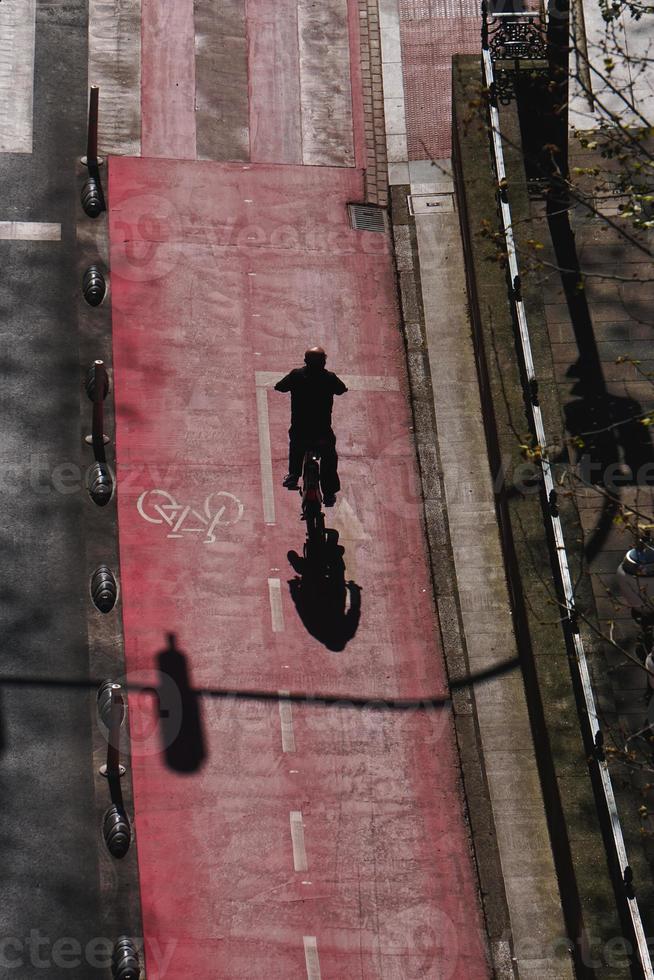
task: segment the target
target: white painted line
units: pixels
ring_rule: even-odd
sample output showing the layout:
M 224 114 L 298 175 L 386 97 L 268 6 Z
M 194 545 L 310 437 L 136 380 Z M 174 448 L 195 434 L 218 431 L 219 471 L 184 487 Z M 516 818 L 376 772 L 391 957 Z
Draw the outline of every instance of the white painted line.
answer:
M 301 811 L 290 811 L 290 823 L 293 851 L 294 869 L 296 872 L 308 870 L 308 866 L 305 846 L 303 820 Z
M 350 391 L 398 391 L 400 387 L 398 379 L 393 376 L 339 375 Z M 255 376 L 255 381 L 257 388 L 272 388 L 287 372 L 283 371 L 273 372 L 256 371 Z
M 292 704 L 288 699 L 290 691 L 281 691 L 277 692 L 280 694 L 279 710 L 281 727 L 282 749 L 284 753 L 296 752 L 296 748 L 294 734 Z
M 269 578 L 268 581 L 271 612 L 272 628 L 275 633 L 284 631 L 284 621 L 281 592 L 281 581 L 277 578 Z
M 32 153 L 33 125 L 33 104 L 36 0 L 3 0 L 0 4 L 0 152 Z
M 271 524 L 275 524 L 275 512 L 272 463 L 267 396 L 265 388 L 257 387 L 256 394 L 260 457 L 261 476 L 264 522 Z
M 358 376 L 342 375 L 341 378 L 349 389 L 353 391 L 399 391 L 400 387 L 398 379 L 392 376 Z
M 0 221 L 0 240 L 56 241 L 61 241 L 61 225 L 52 223 Z
M 303 936 L 305 959 L 307 974 L 307 980 L 321 980 L 321 975 L 319 959 L 317 947 L 317 939 L 313 936 Z

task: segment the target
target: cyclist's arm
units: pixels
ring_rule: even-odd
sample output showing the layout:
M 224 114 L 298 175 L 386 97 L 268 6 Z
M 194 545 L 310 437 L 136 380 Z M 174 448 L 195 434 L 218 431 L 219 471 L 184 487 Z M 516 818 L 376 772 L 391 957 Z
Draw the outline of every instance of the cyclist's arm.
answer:
M 273 389 L 282 392 L 287 392 L 291 391 L 292 385 L 292 373 L 289 373 L 277 383 L 275 385 Z

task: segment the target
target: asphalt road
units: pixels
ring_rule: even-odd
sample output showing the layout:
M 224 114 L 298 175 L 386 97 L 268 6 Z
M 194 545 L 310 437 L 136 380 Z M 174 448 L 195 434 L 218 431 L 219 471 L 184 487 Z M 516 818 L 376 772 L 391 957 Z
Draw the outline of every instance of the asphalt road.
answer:
M 87 7 L 84 1 L 36 3 L 33 154 L 0 153 L 1 220 L 61 223 L 61 241 L 0 241 L 0 374 L 0 479 L 2 562 L 0 568 L 0 629 L 2 636 L 0 703 L 0 791 L 2 802 L 0 845 L 3 879 L 0 891 L 0 977 L 88 977 L 107 973 L 95 970 L 96 939 L 102 936 L 99 912 L 98 840 L 92 779 L 90 691 L 67 683 L 89 678 L 89 658 L 86 631 L 86 584 L 84 577 L 81 491 L 61 494 L 62 465 L 80 463 L 80 383 L 75 298 L 78 287 L 74 261 L 75 223 L 78 210 L 75 159 L 83 146 L 86 105 Z

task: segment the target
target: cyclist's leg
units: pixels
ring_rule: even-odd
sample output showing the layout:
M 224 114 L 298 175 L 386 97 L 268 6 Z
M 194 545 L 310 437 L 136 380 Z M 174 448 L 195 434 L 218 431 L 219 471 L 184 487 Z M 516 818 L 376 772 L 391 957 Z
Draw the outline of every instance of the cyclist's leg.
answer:
M 285 486 L 288 483 L 297 483 L 302 473 L 303 460 L 305 449 L 305 441 L 301 435 L 291 427 L 289 430 L 289 452 L 288 475 L 284 482 Z
M 331 497 L 340 490 L 340 482 L 337 469 L 338 463 L 338 458 L 336 450 L 336 439 L 332 430 L 321 441 L 321 486 L 324 497 Z

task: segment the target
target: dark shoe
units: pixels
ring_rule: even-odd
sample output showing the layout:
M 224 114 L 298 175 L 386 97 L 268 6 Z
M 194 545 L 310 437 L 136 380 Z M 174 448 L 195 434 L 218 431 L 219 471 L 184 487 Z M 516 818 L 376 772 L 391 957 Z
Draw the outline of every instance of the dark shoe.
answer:
M 336 494 L 325 494 L 323 499 L 324 507 L 331 507 L 335 505 L 336 499 Z
M 283 481 L 283 487 L 284 487 L 290 490 L 299 490 L 298 479 L 296 475 L 292 474 L 288 474 Z

